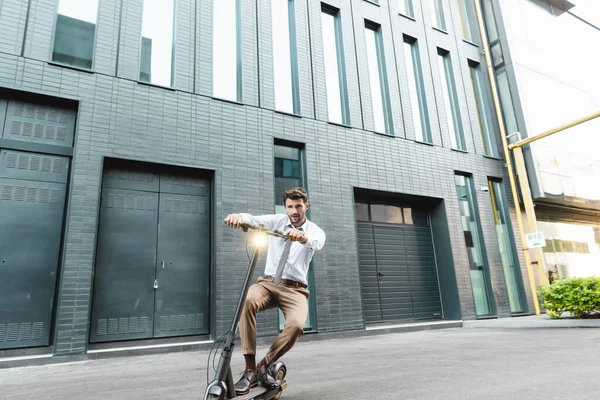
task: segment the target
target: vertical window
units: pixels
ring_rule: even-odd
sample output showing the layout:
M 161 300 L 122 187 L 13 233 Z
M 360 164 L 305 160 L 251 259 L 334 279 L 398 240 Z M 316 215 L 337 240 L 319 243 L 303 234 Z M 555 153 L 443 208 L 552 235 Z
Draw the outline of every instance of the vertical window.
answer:
M 140 80 L 146 82 L 169 87 L 172 86 L 173 79 L 174 23 L 174 0 L 144 0 L 143 9 L 141 54 L 140 67 Z
M 500 181 L 489 180 L 488 185 L 492 204 L 494 220 L 502 262 L 509 300 L 510 309 L 512 313 L 519 313 L 524 311 L 520 294 L 518 279 L 519 273 L 517 258 L 512 245 L 514 242 L 505 192 Z
M 58 13 L 56 22 L 52 61 L 86 69 L 92 69 L 98 5 L 98 0 L 60 0 L 58 6 Z
M 450 133 L 451 147 L 457 149 L 466 150 L 460 113 L 457 93 L 454 78 L 451 58 L 449 52 L 438 48 L 438 63 L 440 72 L 442 75 L 442 89 L 448 124 L 448 129 Z
M 475 200 L 473 180 L 471 176 L 456 174 L 455 181 L 461 219 L 462 228 L 466 245 L 472 288 L 477 316 L 483 316 L 492 314 L 492 308 L 489 296 L 489 275 L 488 270 L 485 264 L 485 252 L 477 208 Z
M 321 15 L 323 46 L 323 52 L 325 67 L 325 75 L 329 121 L 350 125 L 344 56 L 339 10 L 332 9 L 323 5 Z
M 274 77 L 275 101 L 275 108 L 280 111 L 297 114 L 300 112 L 299 103 L 299 95 L 298 72 L 296 44 L 295 13 L 294 0 L 271 0 L 272 11 L 272 27 L 273 49 Z
M 490 156 L 497 157 L 498 153 L 495 138 L 496 127 L 494 125 L 492 118 L 490 106 L 490 100 L 489 102 L 485 83 L 485 79 L 481 70 L 481 66 L 476 63 L 469 62 L 469 67 L 471 80 L 476 107 L 477 115 L 484 148 L 484 154 Z
M 286 214 L 283 198 L 284 193 L 289 189 L 297 186 L 306 188 L 306 179 L 304 171 L 304 152 L 302 147 L 295 144 L 289 144 L 286 142 L 276 142 L 274 147 L 275 185 L 275 213 Z M 304 326 L 305 331 L 314 329 L 316 307 L 315 300 L 315 296 L 309 296 L 309 311 L 307 319 Z M 313 294 L 314 282 L 312 263 L 307 276 L 308 285 L 308 289 Z M 281 331 L 284 327 L 285 319 L 281 311 L 279 311 L 279 327 Z M 307 213 L 307 218 L 310 219 L 310 209 Z
M 477 26 L 476 23 L 476 14 L 475 7 L 473 1 L 475 0 L 457 0 L 460 14 L 461 23 L 463 34 L 463 38 L 470 41 L 474 42 L 476 39 Z
M 416 140 L 431 143 L 432 141 L 429 122 L 422 70 L 420 60 L 420 54 L 417 40 L 404 35 L 404 55 L 408 77 L 408 83 L 409 89 L 411 110 L 413 118 L 415 136 Z
M 443 0 L 432 0 L 432 12 L 433 22 L 435 27 L 445 31 L 446 27 L 444 11 L 443 6 Z
M 381 27 L 365 20 L 365 31 L 366 49 L 369 77 L 375 131 L 393 134 L 393 130 L 391 120 L 391 113 L 388 88 L 384 54 L 383 49 L 383 41 L 381 31 Z
M 516 116 L 513 103 L 506 70 L 497 73 L 496 77 L 498 90 L 498 95 L 500 99 L 502 113 L 505 125 L 506 134 L 509 135 L 518 131 Z M 516 140 L 515 135 L 510 140 Z
M 239 12 L 240 0 L 219 0 L 213 2 L 213 96 L 228 100 L 237 101 L 241 101 L 241 71 L 240 48 L 241 44 L 239 27 L 240 23 L 240 13 Z
M 398 0 L 398 4 L 399 12 L 404 15 L 412 17 L 414 17 L 414 9 L 412 0 Z

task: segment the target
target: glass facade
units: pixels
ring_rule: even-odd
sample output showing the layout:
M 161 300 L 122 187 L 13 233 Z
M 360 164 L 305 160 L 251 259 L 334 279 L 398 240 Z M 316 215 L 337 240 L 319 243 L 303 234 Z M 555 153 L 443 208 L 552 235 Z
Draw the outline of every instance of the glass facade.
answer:
M 173 82 L 174 38 L 174 0 L 144 0 L 143 8 L 142 29 L 142 36 L 139 80 L 167 87 L 171 87 Z
M 461 221 L 466 247 L 470 273 L 472 289 L 477 316 L 488 316 L 494 313 L 490 298 L 491 288 L 484 243 L 481 231 L 480 220 L 475 197 L 473 180 L 471 176 L 456 174 L 455 178 L 456 190 L 458 198 Z
M 228 100 L 237 101 L 241 101 L 241 60 L 240 53 L 241 42 L 239 24 L 240 13 L 239 12 L 240 0 L 221 0 L 213 2 L 213 96 Z
M 518 259 L 513 245 L 514 241 L 506 197 L 504 189 L 501 182 L 489 179 L 488 183 L 492 206 L 497 238 L 501 256 L 503 269 L 508 295 L 510 308 L 512 313 L 520 313 L 524 312 L 523 302 L 521 298 L 520 283 L 520 271 Z
M 60 0 L 58 6 L 58 12 L 55 29 L 53 50 L 52 55 L 52 61 L 85 69 L 92 69 L 93 63 L 98 5 L 98 0 Z

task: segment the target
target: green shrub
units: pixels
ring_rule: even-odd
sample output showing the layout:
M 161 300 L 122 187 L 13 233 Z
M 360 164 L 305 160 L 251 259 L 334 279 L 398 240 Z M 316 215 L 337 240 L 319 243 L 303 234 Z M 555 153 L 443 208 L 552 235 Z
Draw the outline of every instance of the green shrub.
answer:
M 543 286 L 540 292 L 543 299 L 543 306 L 550 317 L 555 319 L 560 317 L 565 312 L 569 312 L 578 318 L 584 318 L 596 313 L 600 313 L 600 278 L 596 277 L 587 277 L 585 278 L 577 278 L 559 279 L 554 281 L 552 285 L 547 285 Z

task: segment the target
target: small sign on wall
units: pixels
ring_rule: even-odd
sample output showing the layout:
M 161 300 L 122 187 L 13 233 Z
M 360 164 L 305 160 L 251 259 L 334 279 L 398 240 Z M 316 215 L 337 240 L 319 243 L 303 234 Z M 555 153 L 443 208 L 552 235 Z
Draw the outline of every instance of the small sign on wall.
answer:
M 545 238 L 543 232 L 534 232 L 526 234 L 527 246 L 530 250 L 532 248 L 545 247 L 546 243 Z

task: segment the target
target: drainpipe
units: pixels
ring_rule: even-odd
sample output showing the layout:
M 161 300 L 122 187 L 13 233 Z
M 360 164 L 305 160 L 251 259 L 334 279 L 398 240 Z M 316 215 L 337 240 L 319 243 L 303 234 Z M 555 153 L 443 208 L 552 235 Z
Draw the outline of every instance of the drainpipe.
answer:
M 540 315 L 540 309 L 532 267 L 531 261 L 524 228 L 522 220 L 520 207 L 510 153 L 508 146 L 505 128 L 495 79 L 495 75 L 489 49 L 487 36 L 481 8 L 480 0 L 474 0 L 476 13 L 485 56 L 495 109 L 499 124 L 500 134 L 502 141 L 504 153 L 513 199 L 515 203 L 516 216 L 522 243 L 522 247 L 527 269 L 532 297 L 535 307 L 536 315 Z

